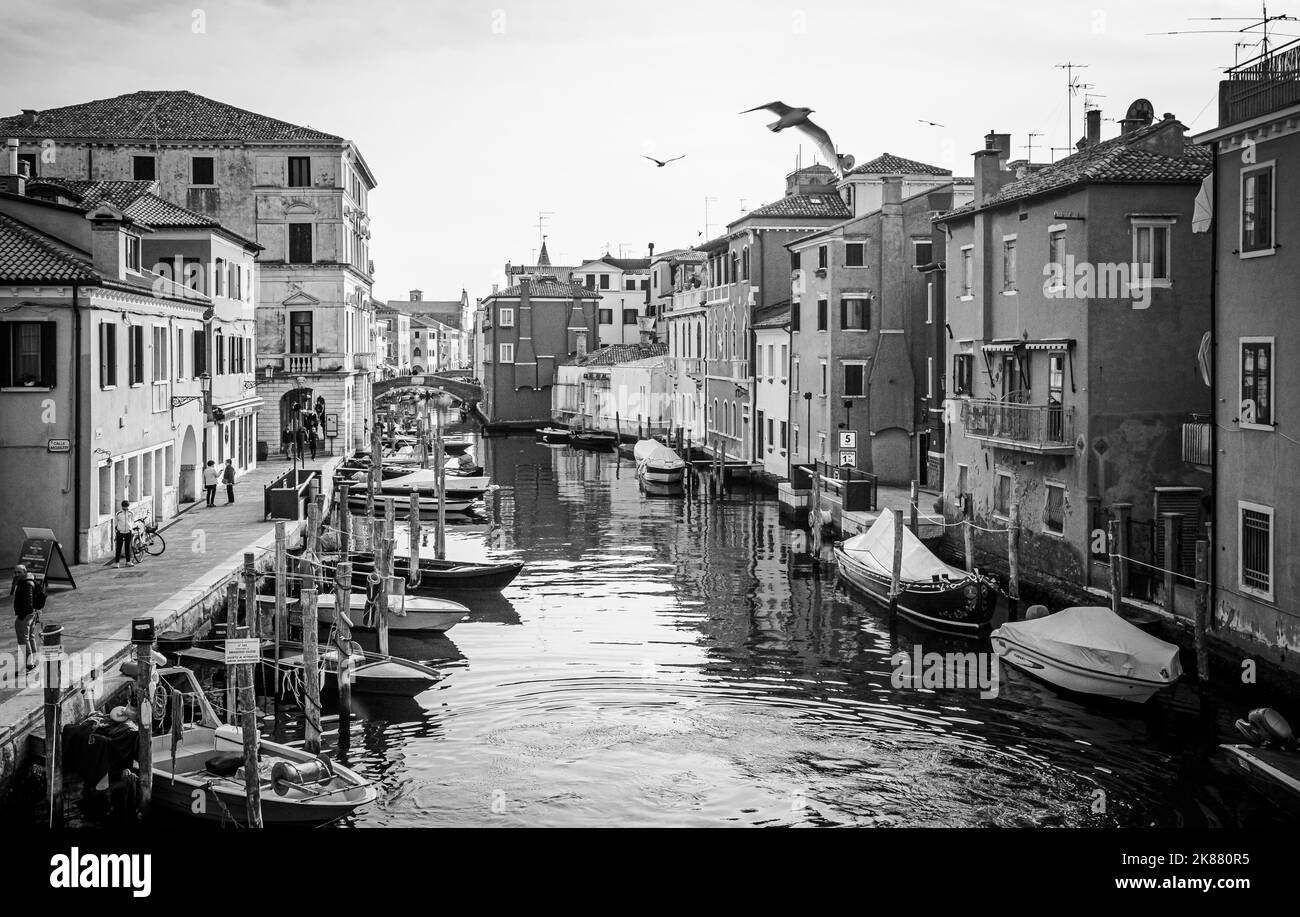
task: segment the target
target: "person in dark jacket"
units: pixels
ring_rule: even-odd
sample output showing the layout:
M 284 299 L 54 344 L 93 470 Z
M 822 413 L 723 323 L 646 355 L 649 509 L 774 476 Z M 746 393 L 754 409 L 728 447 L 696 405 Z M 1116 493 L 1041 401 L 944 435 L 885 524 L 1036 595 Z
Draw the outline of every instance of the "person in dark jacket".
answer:
M 27 671 L 36 667 L 36 641 L 35 630 L 38 617 L 35 605 L 35 575 L 20 563 L 15 569 L 11 590 L 15 615 L 15 632 L 19 648 L 25 656 Z
M 227 505 L 234 503 L 234 486 L 236 477 L 236 473 L 233 467 L 231 459 L 227 459 L 224 467 L 222 471 L 221 480 L 226 485 L 227 499 Z

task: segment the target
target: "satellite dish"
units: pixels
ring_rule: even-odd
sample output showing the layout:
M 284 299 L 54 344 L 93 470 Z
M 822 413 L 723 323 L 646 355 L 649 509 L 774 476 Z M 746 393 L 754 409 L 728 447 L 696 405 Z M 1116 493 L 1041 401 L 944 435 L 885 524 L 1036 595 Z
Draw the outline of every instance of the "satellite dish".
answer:
M 1139 98 L 1130 105 L 1126 114 L 1125 120 L 1140 123 L 1142 127 L 1148 126 L 1153 122 L 1155 113 L 1152 103 L 1144 98 Z

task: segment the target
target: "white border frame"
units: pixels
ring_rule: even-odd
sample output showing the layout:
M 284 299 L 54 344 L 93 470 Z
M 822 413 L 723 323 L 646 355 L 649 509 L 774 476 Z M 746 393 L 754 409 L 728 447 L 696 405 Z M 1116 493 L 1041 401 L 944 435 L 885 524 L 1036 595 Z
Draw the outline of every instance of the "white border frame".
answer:
M 1277 180 L 1276 160 L 1262 161 L 1242 168 L 1239 174 L 1238 193 L 1238 259 L 1245 259 L 1275 255 L 1277 245 L 1276 238 L 1276 202 Z M 1270 201 L 1270 247 L 1248 252 L 1244 250 L 1244 185 L 1247 175 L 1265 169 L 1272 170 Z

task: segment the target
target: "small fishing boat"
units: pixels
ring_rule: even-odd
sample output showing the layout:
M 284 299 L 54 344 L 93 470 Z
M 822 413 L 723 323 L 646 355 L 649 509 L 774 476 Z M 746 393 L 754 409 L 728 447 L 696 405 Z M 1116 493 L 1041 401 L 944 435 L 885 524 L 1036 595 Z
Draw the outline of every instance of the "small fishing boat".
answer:
M 633 456 L 637 463 L 637 474 L 646 482 L 656 484 L 673 484 L 681 482 L 686 464 L 674 450 L 656 440 L 638 440 L 633 450 Z
M 952 633 L 978 634 L 988 628 L 996 607 L 996 582 L 992 577 L 951 566 L 934 555 L 908 528 L 904 527 L 900 587 L 896 607 L 899 614 L 923 626 Z M 834 554 L 840 575 L 850 584 L 880 603 L 890 604 L 894 548 L 894 510 L 885 509 L 870 529 L 835 545 Z
M 445 632 L 468 616 L 469 609 L 453 601 L 425 596 L 396 595 L 389 597 L 388 629 L 392 631 L 415 632 Z M 377 623 L 366 623 L 373 619 L 373 614 L 367 615 L 368 601 L 366 593 L 353 591 L 350 595 L 348 617 L 352 628 L 358 630 L 377 630 Z M 325 624 L 333 624 L 336 620 L 336 595 L 332 592 L 324 592 L 317 596 L 318 619 Z
M 408 592 L 420 596 L 430 593 L 440 594 L 447 591 L 479 590 L 499 591 L 507 587 L 522 571 L 524 564 L 518 561 L 504 562 L 478 562 L 439 560 L 429 557 L 421 557 L 419 564 L 421 583 L 417 586 L 406 585 Z M 355 552 L 351 557 L 353 568 L 353 585 L 359 587 L 364 586 L 368 574 L 374 570 L 373 554 Z M 394 557 L 394 575 L 407 579 L 410 574 L 410 556 L 399 548 Z M 327 575 L 332 576 L 337 559 L 327 561 Z
M 1176 682 L 1182 673 L 1178 647 L 1142 631 L 1115 614 L 1109 607 L 1072 607 L 1037 619 L 1005 623 L 989 636 L 995 652 L 1003 661 L 1067 691 L 1143 703 L 1157 691 Z
M 552 444 L 569 444 L 571 435 L 570 430 L 564 428 L 546 427 L 537 430 L 536 433 L 543 443 Z
M 354 645 L 354 651 L 351 655 L 351 684 L 354 692 L 413 697 L 433 686 L 442 676 L 436 670 L 407 659 L 362 651 Z M 340 654 L 336 647 L 322 645 L 318 655 L 325 683 L 336 688 Z M 301 672 L 304 666 L 302 651 L 289 642 L 281 642 L 282 651 L 290 650 L 279 658 L 280 668 Z
M 575 431 L 570 434 L 570 442 L 574 447 L 598 451 L 612 450 L 617 444 L 619 440 L 618 435 L 612 432 L 589 430 Z
M 409 516 L 409 500 L 412 490 L 382 488 L 375 495 L 375 515 L 383 515 L 383 500 L 394 499 L 395 518 L 404 519 Z M 444 502 L 444 510 L 449 513 L 465 512 L 471 509 L 477 497 L 448 494 Z M 418 495 L 418 504 L 422 516 L 430 517 L 438 511 L 438 495 L 414 490 Z M 363 488 L 362 491 L 350 490 L 348 498 L 349 509 L 355 514 L 364 514 L 366 506 L 366 494 Z
M 1294 816 L 1300 817 L 1300 746 L 1288 721 L 1276 709 L 1264 707 L 1251 710 L 1247 718 L 1236 720 L 1236 729 L 1247 741 L 1243 744 L 1225 744 L 1220 746 L 1238 774 L 1242 776 L 1258 793 Z
M 232 818 L 243 825 L 249 822 L 243 767 L 243 737 L 239 727 L 221 724 L 192 670 L 182 667 L 163 667 L 156 672 L 165 691 L 182 696 L 181 710 L 191 721 L 180 724 L 179 737 L 173 748 L 172 708 L 156 726 L 151 745 L 152 771 L 152 803 L 182 815 L 218 822 Z M 261 809 L 263 824 L 323 825 L 376 800 L 376 789 L 359 774 L 322 756 L 260 738 L 257 746 Z
M 444 437 L 443 444 L 444 453 L 449 456 L 457 457 L 468 451 L 473 446 L 473 440 L 471 436 L 467 434 L 453 434 Z

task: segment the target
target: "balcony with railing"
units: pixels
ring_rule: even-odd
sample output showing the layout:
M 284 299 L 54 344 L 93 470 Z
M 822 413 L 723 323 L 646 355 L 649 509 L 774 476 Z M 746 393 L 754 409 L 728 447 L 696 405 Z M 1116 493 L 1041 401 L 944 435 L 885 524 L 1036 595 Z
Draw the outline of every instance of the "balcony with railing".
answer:
M 691 358 L 669 357 L 665 360 L 666 369 L 670 373 L 703 374 L 704 370 L 704 360 L 699 358 Z
M 721 359 L 709 359 L 707 363 L 707 374 L 716 377 L 727 378 L 742 381 L 749 379 L 749 360 Z
M 987 400 L 969 400 L 962 403 L 962 420 L 966 437 L 1017 450 L 1040 453 L 1068 454 L 1074 451 L 1074 408 L 1048 404 L 1039 405 Z
M 1229 69 L 1225 80 L 1220 83 L 1219 104 L 1219 124 L 1226 125 L 1256 118 L 1300 103 L 1300 38 Z
M 1182 460 L 1187 463 L 1208 468 L 1212 463 L 1211 438 L 1211 427 L 1204 415 L 1192 415 L 1192 419 L 1182 424 L 1181 434 L 1182 448 Z

